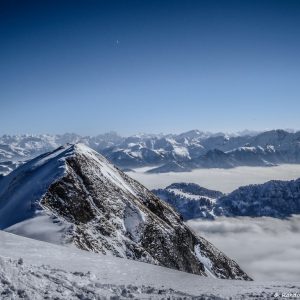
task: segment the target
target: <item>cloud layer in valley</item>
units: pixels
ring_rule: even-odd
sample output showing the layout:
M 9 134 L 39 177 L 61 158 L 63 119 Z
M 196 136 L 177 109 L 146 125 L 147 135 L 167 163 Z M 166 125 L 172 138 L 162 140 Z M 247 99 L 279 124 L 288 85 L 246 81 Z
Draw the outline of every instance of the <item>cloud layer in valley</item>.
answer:
M 219 218 L 215 221 L 193 220 L 186 222 L 195 231 L 206 238 L 229 256 L 237 261 L 242 268 L 251 276 L 256 280 L 265 280 L 298 281 L 300 277 L 300 216 L 298 215 L 285 220 L 276 219 L 267 217 L 255 218 L 242 217 L 240 218 Z
M 195 183 L 207 188 L 213 189 L 228 193 L 241 186 L 250 184 L 263 183 L 272 179 L 285 180 L 292 180 L 300 177 L 300 165 L 287 164 L 273 167 L 238 167 L 230 169 L 218 169 L 214 168 L 210 169 L 198 169 L 191 172 L 184 172 L 176 173 L 172 172 L 168 173 L 151 174 L 143 173 L 150 168 L 144 168 L 136 169 L 135 172 L 128 172 L 129 175 L 143 184 L 149 189 L 162 188 L 175 182 L 182 182 Z

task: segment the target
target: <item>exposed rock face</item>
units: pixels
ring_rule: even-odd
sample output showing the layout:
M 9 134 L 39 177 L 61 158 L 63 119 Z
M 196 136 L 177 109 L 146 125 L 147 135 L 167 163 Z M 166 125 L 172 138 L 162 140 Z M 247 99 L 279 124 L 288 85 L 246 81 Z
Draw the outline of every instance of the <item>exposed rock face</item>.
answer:
M 206 240 L 194 234 L 182 221 L 180 216 L 167 204 L 162 201 L 143 186 L 123 173 L 112 165 L 101 155 L 80 143 L 63 147 L 34 159 L 23 165 L 0 181 L 0 229 L 6 229 L 16 232 L 29 223 L 39 227 L 38 221 L 42 217 L 53 226 L 57 226 L 56 234 L 61 235 L 61 242 L 71 244 L 85 250 L 124 257 L 155 264 L 205 276 L 211 275 L 218 278 L 224 278 L 250 280 L 237 264 L 222 253 Z M 45 228 L 44 240 L 47 239 L 48 224 Z

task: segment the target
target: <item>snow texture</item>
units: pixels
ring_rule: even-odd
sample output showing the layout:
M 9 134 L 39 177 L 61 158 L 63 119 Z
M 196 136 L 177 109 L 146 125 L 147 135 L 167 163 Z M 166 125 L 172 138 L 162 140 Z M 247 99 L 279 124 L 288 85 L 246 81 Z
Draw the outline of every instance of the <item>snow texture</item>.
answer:
M 130 298 L 139 299 L 208 299 L 216 300 L 227 299 L 273 299 L 274 293 L 300 293 L 300 283 L 260 282 L 248 281 L 224 280 L 202 277 L 170 269 L 125 259 L 98 254 L 94 254 L 86 251 L 59 246 L 22 237 L 0 231 L 0 300 L 23 299 L 29 300 L 52 299 L 66 300 L 81 299 L 126 299 Z

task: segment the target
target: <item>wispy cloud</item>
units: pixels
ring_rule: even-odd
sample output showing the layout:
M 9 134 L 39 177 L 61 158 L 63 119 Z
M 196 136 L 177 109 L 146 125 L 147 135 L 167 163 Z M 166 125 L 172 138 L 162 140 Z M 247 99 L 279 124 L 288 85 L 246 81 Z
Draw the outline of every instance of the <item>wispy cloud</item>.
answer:
M 298 281 L 300 277 L 300 216 L 298 215 L 285 220 L 276 219 L 267 217 L 259 218 L 250 218 L 246 217 L 240 218 L 220 218 L 214 221 L 193 220 L 186 222 L 190 227 L 200 235 L 206 238 L 230 257 L 236 260 L 245 271 L 256 280 Z

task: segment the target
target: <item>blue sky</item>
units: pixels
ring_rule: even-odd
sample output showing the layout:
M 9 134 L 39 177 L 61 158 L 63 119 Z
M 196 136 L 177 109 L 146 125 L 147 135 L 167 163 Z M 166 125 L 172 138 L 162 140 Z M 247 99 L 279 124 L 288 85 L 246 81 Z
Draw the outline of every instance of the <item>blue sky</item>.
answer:
M 212 131 L 238 131 L 246 128 L 257 130 L 280 128 L 300 129 L 300 2 L 286 0 L 212 1 L 145 1 L 75 1 L 22 1 L 2 0 L 0 4 L 0 133 L 54 133 L 73 132 L 91 135 L 113 130 L 125 135 L 140 132 L 179 132 L 195 128 Z

